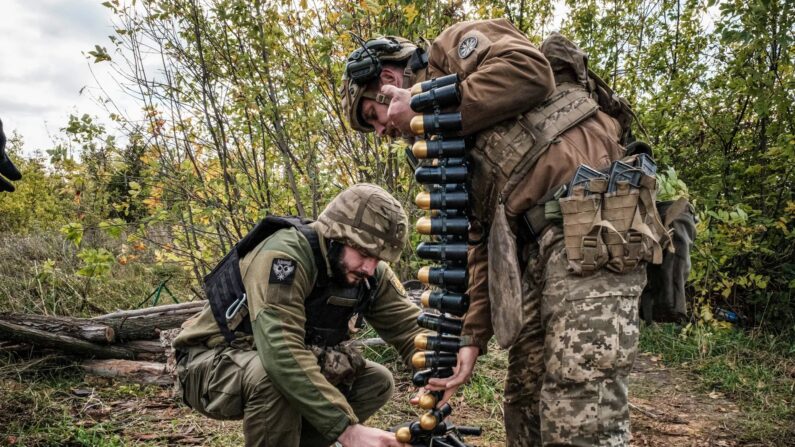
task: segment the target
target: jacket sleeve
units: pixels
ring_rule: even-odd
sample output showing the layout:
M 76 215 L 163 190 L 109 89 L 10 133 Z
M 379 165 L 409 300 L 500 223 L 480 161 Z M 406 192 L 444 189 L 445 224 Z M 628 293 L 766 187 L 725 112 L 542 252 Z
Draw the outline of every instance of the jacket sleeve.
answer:
M 526 37 L 505 19 L 463 22 L 447 28 L 432 44 L 429 57 L 429 74 L 434 77 L 457 72 L 461 78 L 462 99 L 459 109 L 462 114 L 463 126 L 462 134 L 467 135 L 480 131 L 508 118 L 513 117 L 538 105 L 554 92 L 554 78 L 549 64 L 540 51 L 533 46 Z
M 365 315 L 367 321 L 385 341 L 396 348 L 406 364 L 410 365 L 411 358 L 415 351 L 414 342 L 416 335 L 423 333 L 432 334 L 432 332 L 417 325 L 417 318 L 420 314 L 420 309 L 407 298 L 404 288 L 395 274 L 386 263 L 380 262 L 378 269 L 378 288 L 375 301 L 370 309 Z
M 300 414 L 331 443 L 350 425 L 358 422 L 353 410 L 339 390 L 328 382 L 322 374 L 313 353 L 306 348 L 304 343 L 306 318 L 304 304 L 305 297 L 311 292 L 315 270 L 311 260 L 302 260 L 279 251 L 263 250 L 257 254 L 245 272 L 243 279 L 248 296 L 255 342 L 260 359 L 272 383 Z M 274 280 L 271 274 L 275 260 L 294 267 L 293 279 Z
M 462 345 L 469 346 L 478 346 L 484 355 L 487 351 L 487 345 L 493 333 L 490 310 L 488 283 L 488 255 L 487 244 L 485 240 L 477 244 L 469 246 L 467 264 L 469 276 L 469 286 L 467 292 L 470 299 L 470 306 L 464 317 L 464 324 L 462 332 Z M 478 240 L 483 234 L 480 230 L 480 223 L 473 220 L 470 240 Z

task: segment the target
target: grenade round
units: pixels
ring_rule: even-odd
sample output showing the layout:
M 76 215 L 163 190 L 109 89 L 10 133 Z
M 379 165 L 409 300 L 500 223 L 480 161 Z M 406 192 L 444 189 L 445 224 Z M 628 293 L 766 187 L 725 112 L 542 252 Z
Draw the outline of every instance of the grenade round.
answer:
M 460 105 L 461 97 L 460 89 L 458 84 L 453 83 L 448 85 L 440 86 L 412 96 L 410 102 L 410 106 L 413 111 L 420 113 L 436 109 L 440 109 Z
M 460 112 L 452 112 L 454 113 L 426 114 L 413 117 L 410 122 L 410 128 L 415 135 L 434 134 L 443 134 L 456 133 L 462 129 L 462 117 Z
M 426 192 L 422 192 L 418 194 L 415 200 L 416 205 L 421 209 L 427 210 L 436 209 L 463 209 L 467 207 L 468 203 L 468 193 L 464 191 L 443 191 Z
M 423 242 L 418 245 L 416 249 L 418 257 L 429 260 L 463 262 L 467 261 L 467 250 L 468 246 L 466 242 L 450 243 L 443 242 L 439 243 Z
M 463 327 L 463 321 L 456 319 L 450 319 L 443 316 L 436 316 L 422 313 L 417 319 L 418 325 L 424 328 L 436 331 L 440 333 L 455 335 L 460 335 Z
M 429 369 L 417 372 L 413 375 L 412 380 L 413 385 L 417 387 L 423 387 L 427 385 L 430 378 L 446 378 L 452 376 L 453 372 L 452 368 L 443 368 L 439 369 Z
M 457 355 L 454 353 L 446 353 L 429 351 L 427 352 L 417 352 L 412 357 L 412 364 L 414 368 L 419 369 L 428 367 L 432 368 L 447 367 L 454 367 L 457 363 Z
M 415 157 L 422 159 L 452 157 L 464 157 L 466 148 L 466 143 L 464 139 L 441 139 L 437 140 L 424 140 L 416 142 L 412 148 L 412 152 Z
M 423 409 L 429 410 L 434 408 L 444 394 L 444 391 L 431 391 L 421 396 L 418 403 L 419 407 Z
M 446 292 L 433 292 L 429 290 L 423 293 L 421 297 L 421 302 L 423 307 L 436 309 L 442 312 L 452 314 L 457 316 L 461 316 L 466 313 L 469 307 L 469 298 L 466 294 Z
M 445 288 L 456 287 L 465 287 L 467 284 L 467 272 L 466 268 L 460 267 L 426 267 L 421 268 L 418 272 L 418 280 L 426 284 L 430 284 Z
M 436 167 L 445 166 L 449 167 L 454 166 L 464 166 L 466 162 L 465 158 L 461 158 L 455 157 L 457 158 L 437 158 L 432 160 L 431 166 Z
M 429 411 L 429 412 L 421 416 L 420 420 L 420 424 L 421 428 L 427 431 L 433 430 L 447 417 L 452 413 L 452 407 L 448 404 L 444 404 L 441 408 Z
M 415 337 L 415 348 L 419 350 L 438 351 L 456 353 L 460 348 L 461 340 L 457 337 L 433 336 L 429 336 L 425 334 L 420 334 Z
M 437 424 L 435 428 L 431 431 L 424 430 L 421 426 L 419 422 L 413 422 L 408 426 L 400 427 L 396 432 L 396 439 L 400 442 L 412 444 L 418 444 L 422 443 L 422 438 L 431 435 L 437 436 L 438 435 L 444 435 L 449 430 L 447 423 L 443 422 Z
M 468 174 L 468 168 L 464 165 L 458 165 L 456 166 L 420 167 L 415 170 L 415 178 L 418 183 L 425 184 L 439 184 L 462 183 L 466 181 Z
M 417 83 L 412 86 L 410 91 L 412 96 L 434 89 L 452 84 L 459 84 L 459 77 L 457 73 L 452 74 L 443 76 L 419 83 Z
M 419 219 L 416 223 L 416 229 L 419 234 L 430 235 L 466 235 L 469 230 L 469 220 L 465 217 L 455 217 L 440 216 L 436 217 L 424 217 Z

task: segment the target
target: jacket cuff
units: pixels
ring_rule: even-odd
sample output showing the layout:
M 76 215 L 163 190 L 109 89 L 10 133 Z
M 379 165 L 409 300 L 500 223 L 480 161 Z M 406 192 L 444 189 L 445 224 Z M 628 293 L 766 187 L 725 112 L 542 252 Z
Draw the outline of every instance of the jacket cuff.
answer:
M 347 428 L 351 425 L 357 424 L 359 420 L 351 420 L 348 416 L 344 415 L 333 425 L 333 427 L 323 434 L 325 440 L 332 444 L 336 441 Z
M 479 355 L 485 355 L 488 351 L 487 345 L 489 340 L 475 335 L 464 335 L 460 337 L 461 341 L 460 346 L 477 346 L 480 350 Z

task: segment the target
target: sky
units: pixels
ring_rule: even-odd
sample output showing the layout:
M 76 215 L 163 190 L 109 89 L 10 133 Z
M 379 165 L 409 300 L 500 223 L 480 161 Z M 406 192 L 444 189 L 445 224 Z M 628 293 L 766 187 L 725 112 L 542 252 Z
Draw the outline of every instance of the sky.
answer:
M 113 34 L 112 14 L 101 4 L 102 0 L 0 0 L 0 118 L 9 137 L 15 129 L 23 137 L 26 153 L 51 148 L 52 139 L 67 122 L 70 114 L 87 114 L 103 117 L 108 114 L 90 98 L 97 85 L 87 65 L 91 62 L 81 53 L 91 50 L 97 43 L 110 49 L 109 35 Z M 103 85 L 113 85 L 106 64 L 97 64 L 92 67 Z M 87 87 L 81 96 L 80 89 Z

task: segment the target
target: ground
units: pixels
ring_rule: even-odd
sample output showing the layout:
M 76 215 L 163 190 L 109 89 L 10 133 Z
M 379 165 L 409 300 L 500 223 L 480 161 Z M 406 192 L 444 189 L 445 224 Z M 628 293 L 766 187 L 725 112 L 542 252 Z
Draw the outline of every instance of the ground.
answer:
M 222 422 L 206 419 L 177 402 L 172 389 L 132 385 L 106 379 L 75 377 L 65 380 L 61 387 L 40 388 L 6 375 L 0 384 L 4 397 L 0 402 L 0 444 L 33 446 L 56 445 L 78 446 L 91 445 L 243 445 L 239 421 Z M 736 406 L 719 394 L 696 392 L 695 380 L 682 371 L 666 368 L 652 355 L 640 354 L 632 376 L 631 388 L 632 446 L 739 446 L 732 431 L 733 421 L 742 416 Z M 506 362 L 505 352 L 496 348 L 481 362 L 480 373 L 453 403 L 455 422 L 460 425 L 481 425 L 485 431 L 482 437 L 466 439 L 473 445 L 484 446 L 503 445 L 500 383 L 504 378 Z M 388 353 L 374 351 L 374 355 L 386 355 L 384 359 L 396 373 L 397 391 L 392 401 L 369 422 L 383 428 L 417 419 L 417 413 L 407 402 L 413 391 L 409 384 L 409 373 L 397 365 Z

